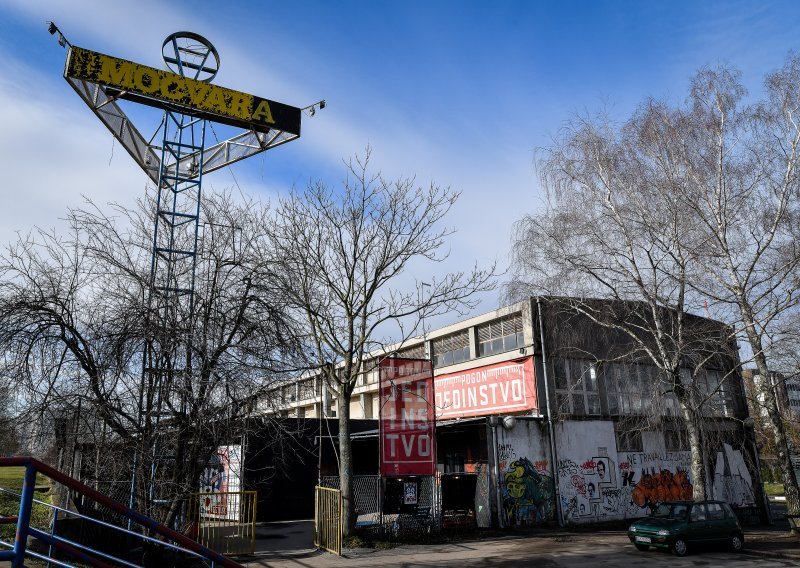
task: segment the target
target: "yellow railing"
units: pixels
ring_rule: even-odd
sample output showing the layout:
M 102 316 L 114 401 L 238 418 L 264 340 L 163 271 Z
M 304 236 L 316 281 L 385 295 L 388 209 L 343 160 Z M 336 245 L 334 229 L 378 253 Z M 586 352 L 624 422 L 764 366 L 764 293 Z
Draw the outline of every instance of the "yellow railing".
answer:
M 254 553 L 256 512 L 256 491 L 244 491 L 242 492 L 225 492 L 193 493 L 190 499 L 190 536 L 203 546 L 222 554 L 250 554 Z
M 342 502 L 340 490 L 316 486 L 315 491 L 315 519 L 314 542 L 315 546 L 341 556 L 342 538 Z

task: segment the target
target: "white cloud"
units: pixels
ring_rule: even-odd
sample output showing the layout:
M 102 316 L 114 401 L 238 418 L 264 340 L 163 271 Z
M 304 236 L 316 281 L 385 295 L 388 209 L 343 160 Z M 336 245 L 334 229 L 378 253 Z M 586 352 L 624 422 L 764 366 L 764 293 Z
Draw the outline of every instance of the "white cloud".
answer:
M 0 134 L 0 153 L 3 157 L 2 177 L 4 205 L 0 210 L 0 242 L 6 243 L 14 239 L 14 232 L 27 232 L 34 226 L 48 228 L 60 225 L 68 207 L 80 205 L 83 196 L 101 203 L 111 202 L 130 203 L 144 190 L 145 175 L 134 167 L 123 150 L 114 144 L 112 136 L 95 122 L 88 108 L 79 113 L 73 106 L 63 104 L 63 97 L 52 94 L 61 90 L 72 92 L 66 83 L 45 78 L 4 53 L 0 60 Z

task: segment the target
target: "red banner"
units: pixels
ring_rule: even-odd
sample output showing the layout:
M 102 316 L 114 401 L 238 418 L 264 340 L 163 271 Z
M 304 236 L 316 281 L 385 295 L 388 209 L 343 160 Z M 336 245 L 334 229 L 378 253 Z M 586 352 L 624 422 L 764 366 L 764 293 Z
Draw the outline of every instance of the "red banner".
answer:
M 533 361 L 530 357 L 522 361 L 513 361 L 484 366 L 460 372 L 436 376 L 435 382 L 436 419 L 477 416 L 534 410 L 538 409 L 535 386 Z
M 380 384 L 380 437 L 381 449 L 380 472 L 384 477 L 411 475 L 433 475 L 436 470 L 435 431 L 435 416 L 433 402 L 433 372 L 430 360 L 388 358 L 381 361 L 379 370 Z

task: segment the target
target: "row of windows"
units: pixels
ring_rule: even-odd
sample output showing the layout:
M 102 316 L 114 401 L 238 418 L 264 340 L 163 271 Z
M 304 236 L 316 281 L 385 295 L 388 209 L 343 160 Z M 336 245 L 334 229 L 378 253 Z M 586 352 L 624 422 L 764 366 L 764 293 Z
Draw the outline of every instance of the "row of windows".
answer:
M 521 314 L 516 314 L 487 323 L 477 327 L 476 329 L 478 340 L 478 356 L 485 356 L 508 351 L 522 347 L 524 344 Z
M 524 346 L 523 326 L 522 313 L 517 313 L 487 323 L 476 326 L 477 346 L 478 357 L 486 356 L 518 349 Z M 454 333 L 431 340 L 432 361 L 435 368 L 457 364 L 470 360 L 471 356 L 469 329 L 465 329 Z M 397 351 L 397 355 L 404 358 L 423 359 L 427 357 L 424 343 L 414 345 Z M 365 365 L 365 371 L 362 375 L 360 385 L 377 380 L 377 374 L 372 372 L 378 364 L 375 360 Z
M 600 399 L 599 395 L 596 370 L 593 364 L 587 361 L 574 359 L 555 359 L 554 364 L 554 374 L 558 407 L 561 413 L 579 415 L 592 414 L 600 414 Z
M 468 329 L 463 331 L 432 340 L 433 360 L 434 367 L 438 367 L 450 365 L 466 361 L 470 358 L 469 335 Z
M 616 445 L 618 452 L 639 452 L 643 451 L 642 430 L 634 428 L 627 428 L 624 424 L 619 423 L 615 432 Z M 665 450 L 674 452 L 679 451 L 688 451 L 690 447 L 688 439 L 688 434 L 685 429 L 667 427 L 663 430 Z
M 663 379 L 655 366 L 615 363 L 607 363 L 601 366 L 605 390 L 605 400 L 608 414 L 621 416 L 634 415 L 679 416 L 679 406 L 676 396 L 671 392 L 669 382 Z M 582 415 L 601 415 L 601 399 L 598 381 L 598 366 L 591 361 L 578 359 L 554 359 L 553 369 L 558 409 L 561 414 Z M 693 376 L 687 369 L 681 378 L 684 383 L 694 389 L 697 403 L 702 405 L 702 413 L 707 416 L 732 416 L 736 409 L 735 394 L 729 382 L 719 370 L 701 370 Z

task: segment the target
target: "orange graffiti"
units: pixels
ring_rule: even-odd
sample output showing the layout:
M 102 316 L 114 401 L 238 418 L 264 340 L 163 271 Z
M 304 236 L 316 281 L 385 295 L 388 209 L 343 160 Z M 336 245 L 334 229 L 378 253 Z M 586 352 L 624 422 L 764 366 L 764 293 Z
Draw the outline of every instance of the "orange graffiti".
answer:
M 668 470 L 662 470 L 657 474 L 653 468 L 650 473 L 643 469 L 639 481 L 632 492 L 632 501 L 639 507 L 649 506 L 654 507 L 657 503 L 684 500 L 691 500 L 693 496 L 693 486 L 689 480 L 687 472 L 679 468 L 674 474 Z

